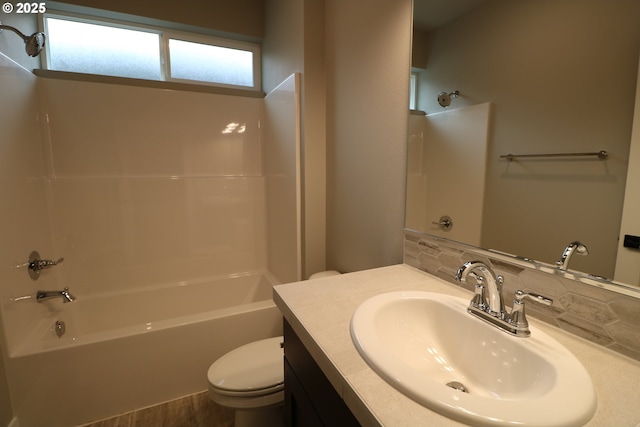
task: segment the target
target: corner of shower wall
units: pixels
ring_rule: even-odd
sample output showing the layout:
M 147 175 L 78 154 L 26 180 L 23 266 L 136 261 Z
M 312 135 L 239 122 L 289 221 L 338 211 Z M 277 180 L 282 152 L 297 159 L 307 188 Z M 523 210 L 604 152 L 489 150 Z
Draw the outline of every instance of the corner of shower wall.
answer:
M 300 145 L 301 141 L 300 122 L 300 73 L 294 73 L 265 97 L 264 155 L 266 186 L 267 218 L 267 256 L 268 270 L 282 283 L 301 280 L 301 210 Z
M 432 234 L 450 239 L 464 241 L 479 246 L 481 241 L 482 222 L 489 141 L 489 134 L 492 112 L 492 103 L 484 103 L 447 110 L 423 116 L 411 115 L 409 119 L 409 137 L 408 142 L 406 227 L 418 230 L 427 230 Z M 451 229 L 441 230 L 435 223 L 444 216 L 449 216 L 455 226 Z M 451 194 L 464 194 L 464 198 L 460 197 L 451 197 Z M 455 167 L 461 164 L 468 165 L 463 168 Z

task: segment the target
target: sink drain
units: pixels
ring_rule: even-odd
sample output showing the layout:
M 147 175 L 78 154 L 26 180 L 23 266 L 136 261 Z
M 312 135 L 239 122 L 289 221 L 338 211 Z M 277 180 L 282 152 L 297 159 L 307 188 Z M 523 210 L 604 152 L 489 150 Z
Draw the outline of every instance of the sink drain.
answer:
M 465 393 L 469 393 L 468 389 L 461 383 L 457 381 L 453 381 L 446 384 L 447 386 Z

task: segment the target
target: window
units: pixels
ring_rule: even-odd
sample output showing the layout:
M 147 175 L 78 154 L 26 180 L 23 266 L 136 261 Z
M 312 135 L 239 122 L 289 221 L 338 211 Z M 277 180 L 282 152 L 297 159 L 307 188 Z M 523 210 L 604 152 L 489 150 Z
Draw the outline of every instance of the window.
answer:
M 47 13 L 44 17 L 44 26 L 47 37 L 47 46 L 45 58 L 45 68 L 52 70 L 144 79 L 185 82 L 254 90 L 260 90 L 260 47 L 256 44 L 174 31 L 160 28 L 137 26 L 110 21 L 101 21 L 93 18 Z
M 253 53 L 249 51 L 174 39 L 169 39 L 169 45 L 171 78 L 175 79 L 192 80 L 223 83 L 228 85 L 243 86 L 253 86 Z
M 46 17 L 46 33 L 48 38 L 47 55 L 47 68 L 53 70 L 157 80 L 162 80 L 162 72 L 160 50 L 160 34 L 129 29 L 112 27 L 101 25 L 55 18 Z
M 412 72 L 410 76 L 410 97 L 409 101 L 410 105 L 409 106 L 410 110 L 416 110 L 417 108 L 417 87 L 418 75 L 416 72 Z

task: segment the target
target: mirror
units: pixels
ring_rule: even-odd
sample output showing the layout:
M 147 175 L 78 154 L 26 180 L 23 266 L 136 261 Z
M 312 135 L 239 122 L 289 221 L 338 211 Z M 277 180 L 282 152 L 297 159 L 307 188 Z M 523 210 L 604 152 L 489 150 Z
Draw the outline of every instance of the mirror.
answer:
M 407 187 L 406 227 L 441 237 L 550 264 L 558 262 L 569 242 L 581 241 L 589 248 L 587 256 L 573 256 L 569 268 L 603 278 L 614 278 L 633 121 L 640 46 L 640 3 L 632 0 L 524 0 L 520 1 L 490 0 L 415 0 L 413 62 L 417 84 L 416 107 L 427 115 L 411 114 Z M 434 140 L 444 139 L 437 158 L 439 176 L 426 163 Z M 448 138 L 458 138 L 468 146 L 465 164 L 453 153 Z M 527 157 L 510 160 L 505 155 L 593 154 L 607 151 L 605 160 L 597 156 Z M 439 106 L 437 94 L 458 91 L 448 107 Z M 459 133 L 460 128 L 468 128 L 469 114 L 475 118 L 471 137 Z M 439 225 L 441 216 L 450 216 L 452 224 L 447 232 Z M 428 202 L 434 192 L 444 193 L 446 202 Z M 469 218 L 476 222 L 472 232 L 464 230 Z

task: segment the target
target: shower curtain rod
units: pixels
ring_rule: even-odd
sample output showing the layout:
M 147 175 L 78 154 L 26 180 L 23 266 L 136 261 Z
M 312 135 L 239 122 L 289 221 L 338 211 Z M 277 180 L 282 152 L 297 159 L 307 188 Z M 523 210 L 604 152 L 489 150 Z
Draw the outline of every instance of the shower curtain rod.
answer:
M 509 154 L 499 156 L 510 161 L 519 158 L 543 158 L 566 157 L 597 157 L 601 160 L 608 159 L 608 152 L 604 150 L 601 150 L 597 152 L 567 153 L 559 153 L 537 154 Z

